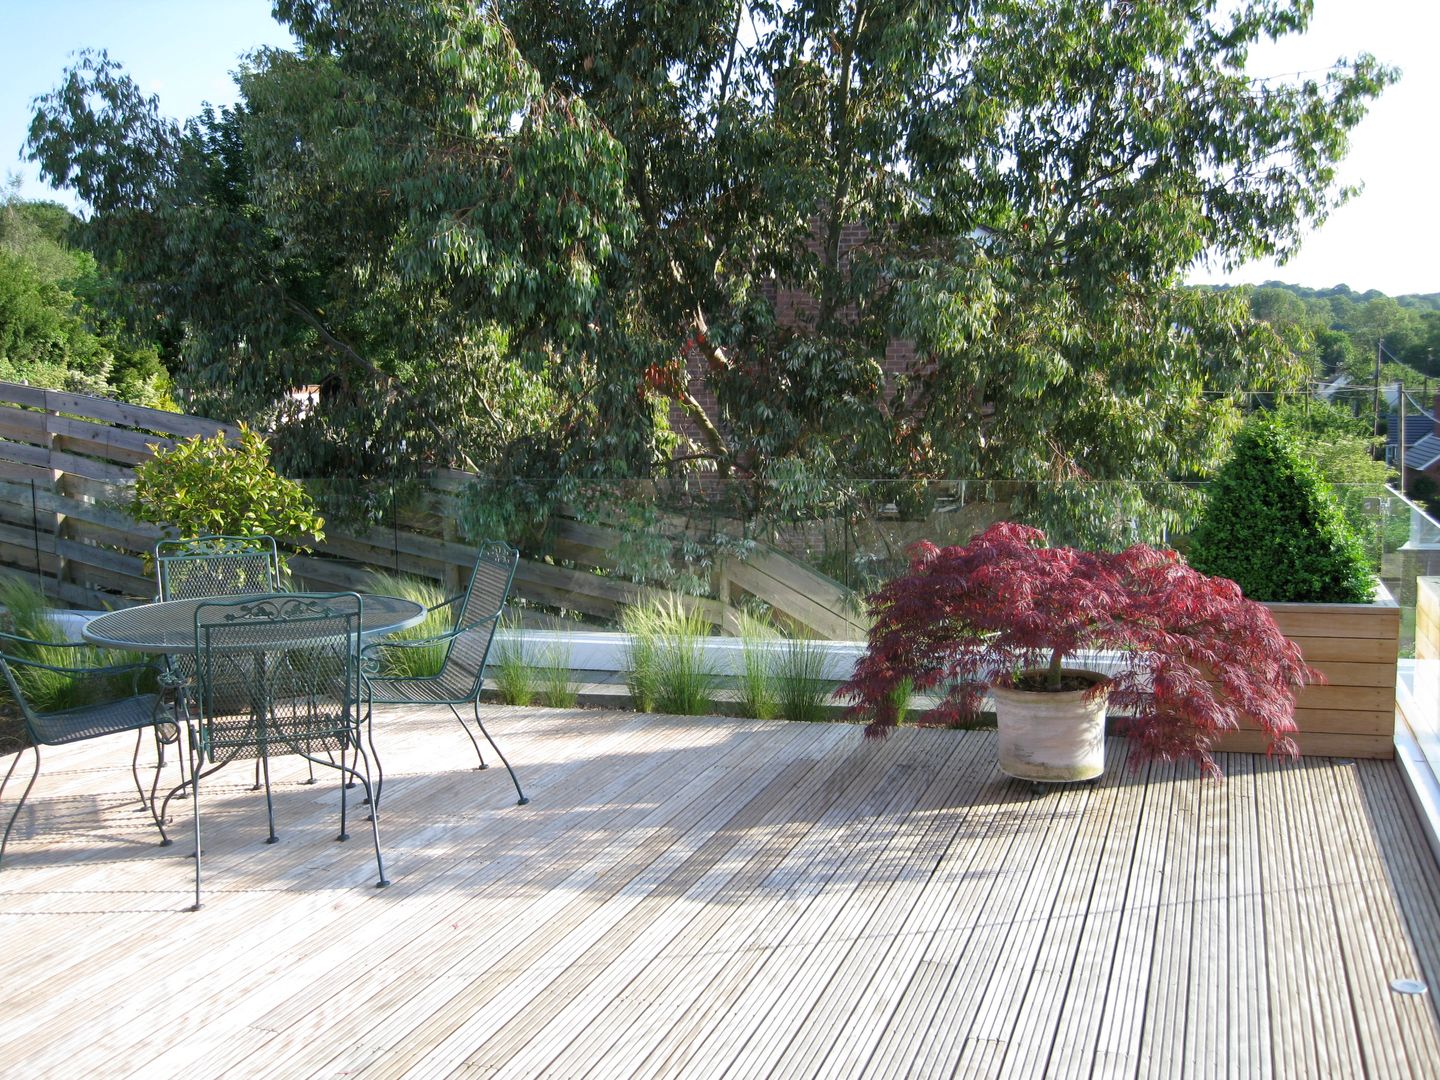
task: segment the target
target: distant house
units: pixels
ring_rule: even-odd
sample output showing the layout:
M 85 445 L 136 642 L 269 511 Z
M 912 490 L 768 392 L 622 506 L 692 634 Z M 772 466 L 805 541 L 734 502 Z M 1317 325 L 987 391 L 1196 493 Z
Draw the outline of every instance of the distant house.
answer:
M 1406 415 L 1403 484 L 1408 485 L 1417 475 L 1426 475 L 1440 485 L 1440 394 L 1431 412 L 1416 409 L 1416 416 Z M 1393 413 L 1388 419 L 1387 460 L 1394 464 L 1398 458 L 1399 419 Z

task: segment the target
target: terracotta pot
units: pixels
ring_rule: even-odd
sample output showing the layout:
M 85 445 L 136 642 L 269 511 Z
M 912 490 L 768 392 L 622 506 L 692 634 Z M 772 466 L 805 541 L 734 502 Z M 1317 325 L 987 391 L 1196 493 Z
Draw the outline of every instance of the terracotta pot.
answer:
M 1092 689 L 1052 692 L 1021 690 L 1003 687 L 991 688 L 997 719 L 1000 770 L 1007 775 L 1032 782 L 1060 782 L 1081 781 L 1098 777 L 1103 772 L 1105 722 L 1109 685 L 1097 692 Z M 1104 674 L 1082 670 L 1066 670 L 1066 676 L 1083 676 L 1094 682 L 1109 683 Z

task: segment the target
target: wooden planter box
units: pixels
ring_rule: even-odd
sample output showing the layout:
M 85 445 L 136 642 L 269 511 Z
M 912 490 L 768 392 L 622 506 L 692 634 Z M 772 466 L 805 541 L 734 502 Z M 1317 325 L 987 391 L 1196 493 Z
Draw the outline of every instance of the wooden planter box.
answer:
M 1296 719 L 1299 730 L 1295 737 L 1302 755 L 1393 759 L 1400 618 L 1399 606 L 1383 592 L 1381 601 L 1371 604 L 1266 603 L 1281 630 L 1300 646 L 1306 662 L 1326 674 L 1328 685 L 1306 687 L 1297 702 Z M 1215 750 L 1235 752 L 1263 752 L 1269 744 L 1265 735 L 1253 726 L 1241 724 L 1243 729 L 1217 741 Z

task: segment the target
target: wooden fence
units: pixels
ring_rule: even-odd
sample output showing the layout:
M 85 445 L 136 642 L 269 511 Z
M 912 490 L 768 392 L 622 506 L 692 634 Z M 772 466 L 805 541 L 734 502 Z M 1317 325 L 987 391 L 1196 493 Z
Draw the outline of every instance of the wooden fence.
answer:
M 126 510 L 136 464 L 147 459 L 155 446 L 168 447 L 192 435 L 237 437 L 238 428 L 212 420 L 0 382 L 0 566 L 37 575 L 48 594 L 75 608 L 119 607 L 152 599 L 154 589 L 143 558 L 165 531 L 133 519 Z M 425 491 L 393 508 L 393 520 L 386 525 L 351 531 L 330 529 L 313 554 L 291 558 L 291 571 L 308 588 L 360 589 L 370 569 L 381 568 L 434 579 L 452 591 L 459 587 L 473 562 L 473 547 L 463 539 L 458 523 L 460 496 L 471 475 L 447 470 L 431 477 Z M 756 543 L 744 560 L 727 556 L 716 563 L 711 582 L 716 599 L 678 595 L 679 601 L 725 631 L 735 631 L 739 599 L 748 594 L 760 598 L 788 624 L 813 637 L 845 640 L 863 638 L 866 624 L 848 589 L 773 548 Z M 613 621 L 623 606 L 668 593 L 618 577 L 615 552 L 624 536 L 615 522 L 588 523 L 566 517 L 553 522 L 553 549 L 546 559 L 523 559 L 516 575 L 516 596 Z M 658 528 L 673 545 L 712 538 L 717 528 L 733 538 L 739 535 L 738 523 L 696 523 L 675 515 L 661 515 Z

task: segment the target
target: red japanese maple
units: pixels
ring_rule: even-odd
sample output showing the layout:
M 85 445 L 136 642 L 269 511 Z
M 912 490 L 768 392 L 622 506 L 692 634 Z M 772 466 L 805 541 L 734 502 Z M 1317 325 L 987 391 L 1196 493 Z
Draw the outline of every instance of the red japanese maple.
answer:
M 1044 669 L 1044 677 L 1027 680 L 1058 688 L 1064 663 L 1083 649 L 1118 651 L 1125 661 L 1111 681 L 1110 708 L 1116 730 L 1132 739 L 1131 761 L 1193 759 L 1207 776 L 1221 775 L 1209 749 L 1219 735 L 1238 727 L 1241 715 L 1251 717 L 1271 738 L 1270 752 L 1294 755 L 1294 703 L 1301 686 L 1323 678 L 1304 663 L 1298 647 L 1282 634 L 1263 605 L 1245 599 L 1234 582 L 1194 572 L 1174 551 L 1138 545 L 1114 554 L 1048 546 L 1040 530 L 1005 522 L 991 527 L 962 548 L 915 544 L 910 571 L 868 597 L 873 620 L 868 649 L 841 692 L 856 703 L 853 712 L 871 717 L 866 735 L 883 735 L 896 721 L 896 691 L 908 681 L 914 692 L 944 690 L 942 702 L 920 718 L 923 723 L 955 723 L 975 720 L 988 687 L 1013 683 L 1020 672 Z

